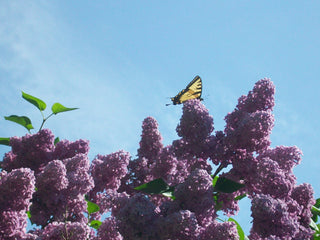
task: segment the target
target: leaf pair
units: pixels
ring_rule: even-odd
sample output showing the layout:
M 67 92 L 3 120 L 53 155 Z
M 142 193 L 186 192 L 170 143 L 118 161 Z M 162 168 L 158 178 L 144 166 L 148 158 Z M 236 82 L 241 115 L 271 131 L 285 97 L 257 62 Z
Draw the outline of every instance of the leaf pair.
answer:
M 59 113 L 74 110 L 79 108 L 70 108 L 66 107 L 59 103 L 54 103 L 51 108 L 52 112 L 49 116 L 45 118 L 43 115 L 43 112 L 46 108 L 46 103 L 42 100 L 38 98 L 26 93 L 22 91 L 22 98 L 32 104 L 39 109 L 43 117 L 43 120 L 40 128 L 39 131 L 41 130 L 43 125 L 46 120 L 54 114 L 56 114 L 55 115 Z M 11 115 L 9 116 L 4 116 L 5 120 L 11 121 L 16 123 L 26 128 L 30 134 L 30 130 L 34 128 L 32 124 L 30 119 L 26 116 Z M 5 145 L 9 145 L 10 138 L 0 138 L 0 144 Z
M 35 106 L 41 111 L 44 111 L 46 108 L 46 103 L 40 99 L 26 93 L 22 91 L 22 96 L 25 100 L 29 102 Z M 79 109 L 77 108 L 68 108 L 59 103 L 54 103 L 51 108 L 53 114 L 57 114 L 62 112 L 74 110 Z
M 100 209 L 100 207 L 96 204 L 88 200 L 87 197 L 85 199 L 87 203 L 87 207 L 88 215 L 89 215 L 93 213 L 98 212 Z M 97 230 L 101 226 L 102 222 L 97 220 L 92 220 L 92 222 L 91 220 L 89 224 L 91 228 L 92 227 Z

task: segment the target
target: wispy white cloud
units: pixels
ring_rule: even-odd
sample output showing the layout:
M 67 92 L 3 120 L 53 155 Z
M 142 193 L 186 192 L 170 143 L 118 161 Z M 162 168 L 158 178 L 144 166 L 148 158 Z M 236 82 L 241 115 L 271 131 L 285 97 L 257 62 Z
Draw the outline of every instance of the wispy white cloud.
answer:
M 31 105 L 28 109 L 28 103 L 23 103 L 17 98 L 22 90 L 41 98 L 48 103 L 49 108 L 56 100 L 70 107 L 80 107 L 80 110 L 53 117 L 57 119 L 48 119 L 47 127 L 55 129 L 57 134 L 70 139 L 89 138 L 95 146 L 94 152 L 109 153 L 110 150 L 116 150 L 116 148 L 137 146 L 137 143 L 128 143 L 140 136 L 136 133 L 141 127 L 141 120 L 134 113 L 133 103 L 127 93 L 130 89 L 122 83 L 114 79 L 114 75 L 107 62 L 95 67 L 82 56 L 79 60 L 73 53 L 72 47 L 75 40 L 72 35 L 73 30 L 68 28 L 66 24 L 61 23 L 56 15 L 54 3 L 45 1 L 35 1 L 31 2 L 21 1 L 6 1 L 0 8 L 0 52 L 2 56 L 0 63 L 1 84 L 7 86 L 0 89 L 0 94 L 6 98 L 0 103 L 1 115 L 14 114 L 27 114 L 33 119 L 40 119 L 40 114 L 33 110 Z M 17 131 L 0 128 L 0 136 L 14 135 Z M 132 126 L 128 125 L 128 115 L 131 115 Z M 126 107 L 122 106 L 125 101 Z M 39 124 L 40 120 L 34 122 Z

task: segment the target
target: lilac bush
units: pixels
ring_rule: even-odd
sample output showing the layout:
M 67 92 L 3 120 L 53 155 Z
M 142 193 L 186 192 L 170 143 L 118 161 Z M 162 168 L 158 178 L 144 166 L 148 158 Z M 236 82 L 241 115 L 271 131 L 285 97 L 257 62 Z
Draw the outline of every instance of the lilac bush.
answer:
M 5 154 L 1 166 L 3 170 L 0 174 L 0 239 L 84 239 L 144 240 L 151 239 L 168 240 L 183 239 L 208 240 L 243 239 L 235 222 L 219 220 L 221 215 L 232 216 L 238 212 L 240 196 L 247 196 L 252 202 L 252 227 L 250 231 L 249 239 L 311 239 L 314 232 L 309 225 L 312 217 L 311 208 L 315 203 L 312 187 L 308 184 L 297 185 L 296 178 L 293 173 L 293 167 L 300 163 L 302 152 L 296 147 L 270 147 L 270 136 L 274 121 L 273 111 L 275 90 L 273 83 L 268 79 L 262 79 L 256 83 L 253 89 L 245 96 L 241 96 L 235 109 L 225 117 L 226 125 L 223 131 L 214 131 L 213 118 L 199 99 L 187 100 L 183 105 L 181 118 L 176 130 L 179 137 L 167 146 L 163 145 L 157 122 L 154 118 L 148 117 L 143 121 L 140 145 L 136 159 L 123 150 L 106 155 L 99 155 L 90 163 L 87 156 L 89 148 L 89 141 L 81 140 L 71 142 L 64 140 L 55 144 L 52 132 L 46 128 L 35 134 L 10 138 L 11 151 Z M 165 189 L 157 193 L 144 191 L 136 187 L 147 186 L 158 183 L 160 178 L 165 182 Z M 31 222 L 39 227 L 26 233 L 27 211 Z M 95 203 L 100 207 L 94 211 L 88 210 L 89 203 Z M 228 182 L 237 187 L 230 190 Z

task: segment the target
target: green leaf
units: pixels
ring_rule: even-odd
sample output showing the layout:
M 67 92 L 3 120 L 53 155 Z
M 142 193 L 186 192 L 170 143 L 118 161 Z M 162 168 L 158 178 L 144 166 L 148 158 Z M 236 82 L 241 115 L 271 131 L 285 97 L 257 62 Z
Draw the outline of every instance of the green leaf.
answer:
M 244 194 L 241 194 L 243 195 L 240 195 L 234 198 L 234 200 L 237 200 L 235 201 L 240 200 L 246 197 L 248 195 Z
M 311 211 L 313 215 L 312 218 L 313 221 L 316 222 L 318 221 L 318 216 L 320 216 L 320 198 L 316 199 L 316 202 L 314 206 L 312 206 Z
M 26 128 L 29 132 L 30 129 L 34 129 L 31 123 L 31 121 L 28 117 L 24 116 L 10 115 L 12 116 L 4 117 L 5 119 L 19 124 Z
M 30 211 L 28 211 L 26 212 L 29 219 L 31 218 L 31 214 Z
M 320 235 L 318 233 L 314 233 L 313 238 L 311 239 L 316 240 L 320 240 Z
M 46 108 L 46 103 L 40 99 L 26 93 L 25 94 L 22 90 L 22 97 L 29 102 L 35 106 L 41 111 L 45 110 Z
M 216 176 L 215 176 L 212 181 L 212 186 L 215 187 L 218 179 L 220 177 Z
M 215 203 L 215 207 L 216 211 L 222 210 L 221 209 L 223 205 L 223 202 L 218 200 L 218 194 L 214 194 L 213 198 Z
M 1 145 L 5 145 L 10 146 L 9 144 L 10 142 L 10 138 L 0 138 L 0 143 Z
M 237 229 L 239 237 L 239 240 L 243 240 L 247 239 L 245 235 L 243 230 L 240 225 L 235 219 L 231 218 L 229 218 L 228 221 L 233 222 L 237 225 Z
M 86 199 L 87 204 L 87 208 L 88 214 L 91 214 L 99 211 L 100 209 L 100 207 L 96 204 Z
M 171 187 L 170 188 L 168 191 L 160 193 L 163 194 L 161 195 L 171 198 L 173 200 L 175 200 L 175 196 L 173 195 L 174 189 L 175 188 Z
M 314 230 L 318 233 L 319 233 L 319 229 L 316 223 L 311 219 L 310 223 L 309 224 L 310 228 Z
M 59 137 L 56 137 L 54 141 L 54 145 L 55 145 L 60 141 Z
M 57 114 L 57 113 L 69 111 L 79 109 L 77 108 L 68 108 L 59 103 L 54 103 L 51 109 L 52 111 L 52 113 Z
M 134 188 L 135 190 L 139 190 L 146 193 L 151 194 L 160 194 L 164 193 L 173 192 L 173 187 L 171 187 L 161 178 L 157 179 L 156 179 L 147 183 L 146 183 Z
M 320 209 L 314 205 L 314 207 L 313 205 L 311 209 L 312 215 L 313 213 L 312 220 L 315 222 L 317 222 L 318 218 L 319 215 L 320 217 Z
M 96 220 L 94 220 L 90 222 L 90 227 L 92 227 L 97 230 L 99 229 L 102 223 L 103 222 Z
M 214 189 L 215 189 L 215 191 L 226 193 L 231 193 L 236 191 L 244 187 L 246 185 L 238 183 L 234 181 L 228 179 L 224 177 L 219 177 L 219 179 L 218 179 Z

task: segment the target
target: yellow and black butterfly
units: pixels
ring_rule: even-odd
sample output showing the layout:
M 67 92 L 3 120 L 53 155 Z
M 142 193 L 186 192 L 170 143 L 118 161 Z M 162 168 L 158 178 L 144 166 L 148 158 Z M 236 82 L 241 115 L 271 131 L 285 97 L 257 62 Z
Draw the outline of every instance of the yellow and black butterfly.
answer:
M 204 100 L 201 98 L 202 90 L 202 81 L 200 77 L 198 76 L 196 76 L 187 86 L 187 87 L 180 92 L 174 97 L 171 98 L 173 105 L 180 104 L 188 100 L 193 99 L 197 99 Z M 171 104 L 167 104 L 165 105 L 169 105 Z

